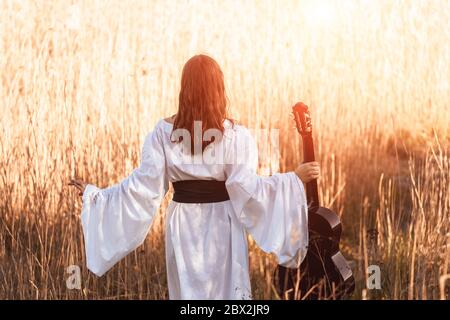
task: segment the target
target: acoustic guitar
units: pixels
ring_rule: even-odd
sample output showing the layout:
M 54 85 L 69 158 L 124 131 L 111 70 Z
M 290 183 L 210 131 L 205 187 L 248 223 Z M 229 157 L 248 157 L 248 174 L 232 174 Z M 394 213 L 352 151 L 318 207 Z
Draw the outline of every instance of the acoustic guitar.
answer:
M 281 298 L 314 300 L 319 299 L 342 299 L 351 295 L 355 287 L 355 281 L 351 268 L 339 249 L 339 245 L 342 229 L 341 222 L 338 215 L 329 209 L 320 206 L 318 193 L 317 180 L 306 183 L 306 192 L 308 204 L 308 218 L 309 240 L 307 253 L 299 268 L 295 269 L 285 267 L 278 265 L 275 271 L 276 287 Z M 312 132 L 311 118 L 307 106 L 300 102 L 293 106 L 293 112 L 297 130 L 302 137 L 304 162 L 311 162 L 315 160 Z

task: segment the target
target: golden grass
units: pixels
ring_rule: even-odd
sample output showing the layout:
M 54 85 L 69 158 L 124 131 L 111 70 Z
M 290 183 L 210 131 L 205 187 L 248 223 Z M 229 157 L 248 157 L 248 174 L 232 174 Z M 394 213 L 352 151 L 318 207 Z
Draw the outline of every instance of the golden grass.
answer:
M 66 184 L 74 175 L 103 187 L 119 182 L 138 164 L 143 138 L 157 120 L 176 111 L 181 67 L 190 56 L 202 52 L 217 58 L 224 71 L 232 115 L 251 127 L 280 128 L 281 171 L 291 170 L 301 159 L 301 145 L 288 114 L 293 103 L 300 99 L 311 106 L 318 156 L 323 168 L 320 190 L 322 201 L 340 214 L 344 223 L 343 251 L 353 262 L 357 283 L 354 299 L 449 299 L 450 211 L 449 107 L 450 5 L 448 1 L 124 1 L 81 0 L 71 7 L 70 1 L 0 1 L 0 99 L 1 103 L 0 170 L 0 299 L 136 298 L 141 299 L 167 298 L 163 234 L 164 205 L 145 244 L 99 280 L 86 270 L 80 221 L 80 198 Z M 275 261 L 252 245 L 250 255 L 254 298 L 274 298 L 271 279 Z M 65 269 L 73 263 L 82 267 L 82 290 L 67 290 Z M 382 290 L 366 290 L 366 271 L 369 264 L 378 264 L 382 271 Z

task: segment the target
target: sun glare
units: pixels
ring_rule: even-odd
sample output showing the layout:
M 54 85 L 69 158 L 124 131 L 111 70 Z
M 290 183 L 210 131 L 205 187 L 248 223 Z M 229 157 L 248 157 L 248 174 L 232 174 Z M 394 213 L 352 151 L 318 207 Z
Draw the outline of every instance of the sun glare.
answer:
M 334 2 L 329 0 L 314 0 L 316 1 L 309 0 L 311 1 L 306 1 L 303 7 L 304 8 L 303 13 L 307 24 L 313 26 L 317 27 L 324 26 L 328 26 L 332 24 L 336 18 Z

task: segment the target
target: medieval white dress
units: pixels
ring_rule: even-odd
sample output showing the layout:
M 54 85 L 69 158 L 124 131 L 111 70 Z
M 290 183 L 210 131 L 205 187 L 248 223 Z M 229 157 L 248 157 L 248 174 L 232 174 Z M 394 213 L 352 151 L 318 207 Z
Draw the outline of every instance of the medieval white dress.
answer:
M 183 151 L 182 144 L 171 142 L 172 123 L 160 119 L 152 132 L 147 135 L 143 144 L 141 163 L 128 177 L 113 186 L 101 189 L 89 183 L 83 194 L 83 204 L 81 217 L 88 269 L 100 277 L 120 260 L 143 243 L 149 231 L 160 203 L 167 191 L 170 182 L 195 179 L 224 181 L 230 200 L 210 203 L 183 203 L 171 201 L 168 206 L 165 219 L 165 243 L 169 299 L 251 299 L 247 237 L 248 233 L 264 252 L 276 254 L 279 264 L 289 267 L 298 267 L 306 254 L 308 241 L 306 194 L 302 182 L 294 172 L 280 173 L 267 177 L 257 176 L 258 155 L 256 143 L 248 129 L 226 120 L 223 138 L 210 144 L 203 153 L 192 156 Z

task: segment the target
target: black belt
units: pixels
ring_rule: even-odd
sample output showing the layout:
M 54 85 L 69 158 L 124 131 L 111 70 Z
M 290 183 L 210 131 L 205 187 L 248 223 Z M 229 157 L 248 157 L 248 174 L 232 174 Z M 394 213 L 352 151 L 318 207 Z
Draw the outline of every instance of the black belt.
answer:
M 177 181 L 172 183 L 174 188 L 173 201 L 184 203 L 209 203 L 226 201 L 230 199 L 227 190 L 225 186 L 225 181 L 205 180 L 184 180 L 182 181 Z

